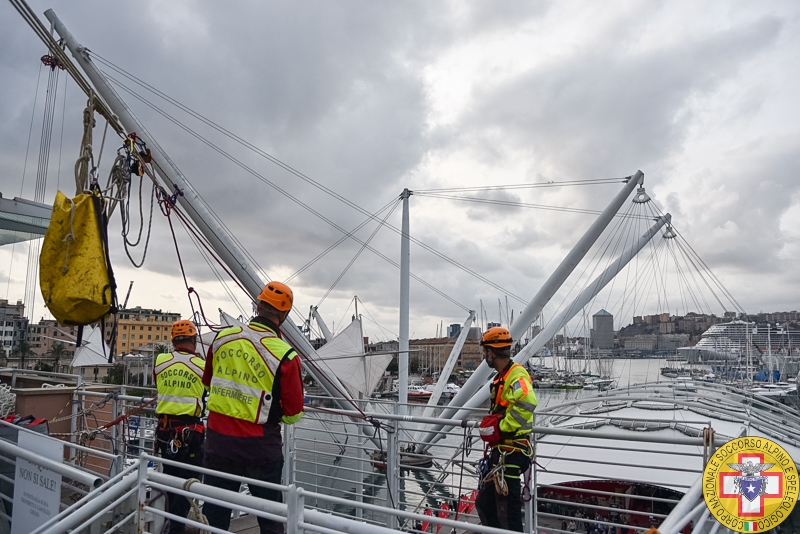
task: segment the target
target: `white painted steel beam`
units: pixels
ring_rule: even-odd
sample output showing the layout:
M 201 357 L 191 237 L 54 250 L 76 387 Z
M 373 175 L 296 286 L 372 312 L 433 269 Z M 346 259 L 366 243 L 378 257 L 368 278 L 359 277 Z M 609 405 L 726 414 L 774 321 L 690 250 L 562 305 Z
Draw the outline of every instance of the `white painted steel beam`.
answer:
M 636 187 L 642 183 L 644 178 L 642 171 L 637 171 L 628 181 L 572 249 L 509 328 L 513 340 L 519 341 L 524 333 L 537 318 L 545 306 L 585 256 Z M 472 375 L 442 413 L 441 418 L 450 418 L 485 384 L 492 372 L 483 360 Z
M 326 341 L 330 341 L 333 339 L 333 335 L 329 329 L 318 311 L 317 306 L 312 306 L 311 310 L 314 317 Z
M 135 132 L 151 148 L 153 162 L 168 191 L 173 192 L 177 186 L 184 194 L 178 197 L 178 202 L 211 245 L 216 253 L 228 267 L 254 300 L 263 288 L 264 283 L 246 256 L 205 204 L 198 193 L 154 138 L 150 137 L 140 121 L 112 87 L 90 58 L 87 49 L 77 42 L 50 8 L 45 15 L 67 46 L 101 97 L 116 115 L 127 132 Z M 342 408 L 352 406 L 351 399 L 346 390 L 336 377 L 319 372 L 306 362 L 305 368 L 313 377 Z M 310 343 L 302 334 L 291 319 L 287 318 L 281 328 L 283 334 L 294 348 L 307 360 L 316 359 L 316 354 Z
M 615 260 L 591 283 L 579 294 L 571 304 L 554 317 L 540 333 L 513 358 L 515 362 L 523 364 L 540 349 L 610 282 L 629 262 L 660 230 L 664 225 L 670 222 L 671 218 L 670 213 L 658 218 L 653 226 Z M 490 383 L 486 382 L 482 388 L 463 405 L 463 409 L 459 410 L 451 419 L 464 419 L 470 414 L 469 408 L 478 408 L 489 396 Z M 441 439 L 441 435 L 436 432 L 443 427 L 439 426 L 424 436 L 421 441 L 430 444 Z
M 409 230 L 409 198 L 412 193 L 405 188 L 400 197 L 403 201 L 401 245 L 400 266 L 400 297 L 398 351 L 398 401 L 401 414 L 405 414 L 407 409 L 408 395 L 409 329 L 410 283 L 410 253 Z
M 430 417 L 433 413 L 435 407 L 437 406 L 446 385 L 466 341 L 471 325 L 475 318 L 475 311 L 471 310 L 451 351 L 447 361 L 441 371 L 440 375 L 430 399 L 428 401 L 427 406 L 423 414 L 424 417 Z

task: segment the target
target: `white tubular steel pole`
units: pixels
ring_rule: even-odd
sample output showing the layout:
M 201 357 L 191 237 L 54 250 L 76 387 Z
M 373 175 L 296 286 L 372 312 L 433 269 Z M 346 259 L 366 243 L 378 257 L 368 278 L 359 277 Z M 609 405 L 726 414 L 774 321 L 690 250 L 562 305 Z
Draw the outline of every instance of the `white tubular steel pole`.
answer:
M 423 416 L 428 417 L 433 414 L 433 410 L 437 405 L 456 363 L 467 338 L 470 328 L 475 317 L 475 312 L 471 310 L 468 317 L 463 326 L 461 331 L 441 372 L 438 380 L 430 399 L 429 399 L 425 410 Z
M 539 334 L 515 356 L 514 361 L 523 364 L 542 347 L 610 282 L 629 262 L 660 230 L 664 225 L 670 223 L 671 215 L 667 214 L 658 218 L 653 226 L 611 264 L 590 284 L 582 291 L 570 305 L 553 318 Z M 451 419 L 462 419 L 467 417 L 470 412 L 467 408 L 477 408 L 489 397 L 489 383 L 487 382 Z M 441 438 L 441 434 L 435 433 L 443 427 L 440 426 L 422 437 L 421 442 L 431 444 Z
M 410 282 L 410 253 L 409 230 L 409 198 L 412 193 L 405 188 L 400 197 L 403 201 L 400 270 L 400 296 L 398 366 L 398 400 L 400 413 L 405 415 L 408 399 L 409 332 Z
M 448 382 L 448 379 L 462 350 L 469 333 L 469 330 L 475 318 L 475 311 L 471 310 L 453 347 L 446 363 L 441 372 L 433 392 L 423 413 L 423 417 L 432 417 L 439 400 Z M 421 432 L 416 433 L 415 441 L 418 442 Z
M 629 177 L 625 185 L 590 227 L 564 259 L 526 307 L 520 313 L 513 324 L 509 328 L 513 340 L 519 340 L 532 323 L 536 320 L 543 308 L 585 256 L 619 210 L 634 189 L 643 182 L 644 174 L 638 169 L 633 176 Z
M 254 300 L 264 285 L 255 268 L 206 206 L 201 197 L 154 138 L 147 136 L 142 124 L 116 92 L 92 61 L 85 47 L 79 44 L 51 9 L 45 12 L 46 17 L 61 37 L 102 98 L 117 116 L 127 132 L 136 132 L 152 150 L 152 158 L 160 176 L 171 193 L 176 185 L 185 195 L 178 197 L 178 202 L 209 242 L 215 251 L 247 290 Z M 344 410 L 352 406 L 349 395 L 336 377 L 317 372 L 311 365 L 304 366 L 313 377 Z M 282 333 L 299 353 L 309 360 L 316 352 L 291 319 L 287 318 L 281 328 Z
M 331 341 L 333 335 L 320 315 L 316 306 L 312 306 L 312 312 L 314 317 L 321 330 L 326 341 Z
M 526 307 L 520 314 L 509 329 L 513 340 L 519 341 L 525 332 L 539 315 L 544 307 L 588 252 L 619 210 L 635 187 L 643 182 L 644 174 L 638 170 L 628 181 L 572 249 Z M 466 402 L 484 385 L 491 374 L 491 370 L 483 360 L 472 375 L 442 413 L 440 418 L 451 418 L 460 407 Z

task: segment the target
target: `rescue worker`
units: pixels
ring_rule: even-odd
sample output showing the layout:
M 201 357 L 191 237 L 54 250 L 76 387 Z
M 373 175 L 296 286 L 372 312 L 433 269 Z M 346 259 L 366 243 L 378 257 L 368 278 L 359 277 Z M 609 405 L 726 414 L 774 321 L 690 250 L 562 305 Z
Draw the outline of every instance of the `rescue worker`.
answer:
M 523 366 L 512 361 L 510 352 L 512 344 L 511 336 L 507 328 L 493 327 L 482 336 L 481 343 L 484 358 L 488 366 L 498 372 L 490 388 L 490 414 L 481 423 L 480 433 L 487 445 L 486 467 L 483 472 L 482 486 L 476 499 L 476 508 L 483 525 L 522 532 L 521 487 L 521 478 L 531 465 L 533 450 L 529 439 L 533 424 L 535 407 L 538 403 L 532 385 L 530 376 Z
M 161 457 L 200 467 L 202 461 L 202 447 L 205 429 L 201 421 L 205 388 L 202 381 L 206 361 L 196 352 L 198 330 L 191 321 L 179 320 L 172 325 L 171 336 L 174 349 L 171 353 L 160 354 L 156 357 L 154 372 L 156 385 L 158 390 L 156 447 Z M 191 505 L 185 497 L 168 492 L 168 512 L 186 518 Z M 201 477 L 196 471 L 164 464 L 164 473 L 185 479 Z M 185 524 L 172 520 L 169 533 L 174 534 L 183 532 Z
M 278 282 L 269 282 L 258 296 L 257 314 L 246 327 L 228 327 L 218 333 L 209 351 L 203 382 L 210 387 L 208 429 L 205 445 L 204 466 L 222 472 L 280 484 L 283 465 L 283 453 L 280 423 L 294 424 L 302 417 L 304 396 L 301 375 L 301 364 L 294 349 L 282 339 L 279 327 L 286 319 L 292 307 L 293 295 L 290 287 Z M 232 510 L 206 501 L 202 510 L 211 526 L 228 531 Z M 206 474 L 204 483 L 233 491 L 239 491 L 240 482 Z M 249 489 L 252 496 L 282 502 L 281 492 L 250 484 Z M 258 517 L 261 533 L 285 531 L 281 523 Z

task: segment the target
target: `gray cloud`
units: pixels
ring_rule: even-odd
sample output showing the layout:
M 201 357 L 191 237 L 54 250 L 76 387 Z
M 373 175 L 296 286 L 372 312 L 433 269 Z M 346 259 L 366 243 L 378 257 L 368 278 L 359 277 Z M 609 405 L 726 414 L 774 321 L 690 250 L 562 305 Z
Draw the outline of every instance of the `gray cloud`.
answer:
M 725 17 L 712 16 L 712 8 L 644 2 L 604 9 L 589 27 L 581 27 L 587 6 L 546 3 L 378 5 L 366 2 L 240 3 L 236 9 L 212 1 L 191 6 L 151 2 L 133 6 L 76 2 L 56 10 L 77 37 L 94 51 L 370 212 L 394 201 L 404 187 L 421 189 L 623 176 L 643 168 L 651 197 L 675 215 L 676 225 L 749 308 L 781 308 L 799 288 L 788 267 L 800 258 L 779 224 L 797 192 L 798 127 L 781 116 L 773 123 L 775 101 L 791 116 L 798 109 L 790 98 L 800 81 L 784 71 L 797 45 L 797 6 L 778 1 L 746 11 L 725 4 Z M 305 210 L 128 95 L 126 99 L 229 229 L 271 277 L 287 277 L 343 235 L 313 212 L 350 231 L 367 216 L 135 87 L 138 92 L 310 207 Z M 592 221 L 593 216 L 411 197 L 413 236 L 525 299 L 529 299 Z M 7 3 L 0 11 L 0 80 L 0 190 L 8 197 L 19 193 L 42 46 Z M 323 304 L 326 315 L 338 322 L 356 292 L 386 330 L 396 332 L 399 274 L 396 268 L 366 250 Z M 137 273 L 154 282 L 150 292 L 136 290 L 138 304 L 187 309 L 166 220 L 156 212 L 146 268 Z M 468 308 L 484 305 L 494 321 L 500 291 L 414 246 L 411 270 Z M 69 191 L 85 99 L 70 82 L 65 107 L 59 104 L 46 200 L 51 201 L 56 182 Z M 295 279 L 299 311 L 317 303 L 361 246 L 348 240 Z M 489 198 L 600 210 L 620 187 L 616 185 L 494 193 Z M 465 312 L 439 295 L 413 281 L 413 330 L 432 336 L 435 322 L 463 322 Z M 227 298 L 191 242 L 178 230 L 189 283 L 204 290 L 213 309 Z M 546 46 L 530 53 L 537 60 L 509 75 L 503 42 L 542 34 Z M 467 94 L 465 104 L 452 94 L 452 121 L 437 122 L 432 83 L 452 77 Z M 471 68 L 476 60 L 469 53 L 495 46 L 500 52 L 466 80 L 458 61 L 434 77 L 443 57 L 463 55 Z M 24 193 L 32 196 L 43 97 L 41 80 Z M 383 228 L 371 244 L 394 260 L 399 257 L 399 235 Z M 745 280 L 761 273 L 792 289 L 753 291 Z M 116 236 L 112 256 L 119 266 L 128 262 Z M 101 172 L 105 174 L 117 141 L 109 138 Z M 367 239 L 375 226 L 371 223 L 357 234 Z M 566 286 L 580 285 L 580 268 Z M 11 284 L 22 278 L 17 260 Z M 33 10 L 42 12 L 47 4 L 36 0 Z M 400 209 L 388 221 L 400 226 Z M 62 152 L 59 174 L 56 144 Z M 63 108 L 64 138 L 59 135 Z

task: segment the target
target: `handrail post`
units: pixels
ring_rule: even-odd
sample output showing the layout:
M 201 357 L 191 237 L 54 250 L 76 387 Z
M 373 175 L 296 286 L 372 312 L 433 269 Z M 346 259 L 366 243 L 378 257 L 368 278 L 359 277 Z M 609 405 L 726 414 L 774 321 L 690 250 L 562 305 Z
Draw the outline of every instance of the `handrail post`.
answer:
M 355 486 L 355 501 L 360 504 L 363 503 L 364 484 L 363 484 L 365 468 L 365 460 L 364 462 L 365 452 L 364 448 L 367 441 L 365 437 L 364 439 L 358 439 L 356 444 L 357 462 L 356 468 L 357 472 Z M 355 517 L 360 520 L 363 518 L 363 511 L 360 506 L 356 506 L 355 511 Z
M 305 529 L 299 527 L 299 523 L 304 522 L 304 490 L 293 485 L 288 486 L 287 497 L 287 521 L 286 534 L 301 534 L 305 532 Z
M 118 438 L 117 425 L 112 425 L 110 429 L 111 437 L 112 437 L 111 442 L 112 454 L 120 454 L 120 448 L 115 448 L 118 443 Z M 116 419 L 119 415 L 120 408 L 119 403 L 116 397 L 112 399 L 112 421 Z
M 75 387 L 77 388 L 73 391 L 71 407 L 70 432 L 69 441 L 74 444 L 77 440 L 76 435 L 77 429 L 77 425 L 78 403 L 80 402 L 79 387 Z M 76 449 L 70 449 L 73 451 Z
M 538 532 L 538 501 L 537 480 L 538 466 L 535 461 L 536 457 L 536 449 L 537 434 L 533 431 L 531 434 L 532 439 L 533 455 L 531 459 L 531 479 L 532 484 L 531 491 L 531 501 L 530 499 L 532 514 L 532 529 L 527 532 Z M 526 519 L 526 527 L 527 525 L 527 517 Z
M 284 464 L 282 476 L 284 485 L 290 485 L 295 483 L 295 449 L 294 445 L 295 435 L 295 430 L 293 425 L 284 425 L 285 433 L 283 447 Z
M 147 503 L 147 469 L 148 461 L 142 458 L 143 452 L 140 451 L 140 459 L 138 467 L 137 508 L 136 514 L 137 526 L 137 534 L 144 534 L 146 525 L 146 512 L 144 509 Z
M 386 458 L 385 462 L 386 468 L 387 502 L 387 508 L 399 509 L 399 488 L 400 466 L 399 441 L 399 431 L 400 427 L 399 422 L 394 420 L 387 423 L 388 428 Z M 387 519 L 387 527 L 394 530 L 398 530 L 399 526 L 399 521 L 396 515 L 390 514 Z M 397 410 L 397 404 L 394 409 Z

